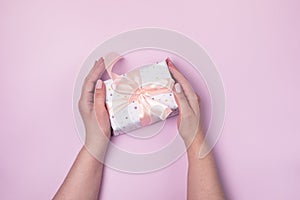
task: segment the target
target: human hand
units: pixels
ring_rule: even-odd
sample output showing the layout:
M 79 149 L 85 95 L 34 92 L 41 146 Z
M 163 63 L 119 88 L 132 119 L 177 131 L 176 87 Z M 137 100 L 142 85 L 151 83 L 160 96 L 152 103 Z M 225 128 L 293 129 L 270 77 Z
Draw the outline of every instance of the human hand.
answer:
M 94 65 L 85 79 L 84 82 L 80 99 L 78 103 L 80 113 L 84 123 L 85 127 L 86 135 L 85 142 L 85 146 L 89 151 L 91 153 L 99 159 L 103 159 L 103 156 L 105 156 L 106 149 L 111 135 L 111 130 L 109 118 L 107 110 L 105 106 L 105 100 L 106 94 L 105 85 L 100 78 L 105 70 L 105 66 L 103 58 L 100 58 Z
M 175 98 L 177 103 L 179 107 L 179 114 L 177 126 L 178 126 L 178 130 L 184 141 L 187 147 L 192 143 L 195 137 L 199 138 L 199 136 L 202 137 L 202 124 L 200 118 L 200 103 L 199 105 L 200 98 L 194 91 L 192 87 L 186 78 L 182 75 L 168 57 L 167 64 L 172 75 L 176 82 L 173 89 Z

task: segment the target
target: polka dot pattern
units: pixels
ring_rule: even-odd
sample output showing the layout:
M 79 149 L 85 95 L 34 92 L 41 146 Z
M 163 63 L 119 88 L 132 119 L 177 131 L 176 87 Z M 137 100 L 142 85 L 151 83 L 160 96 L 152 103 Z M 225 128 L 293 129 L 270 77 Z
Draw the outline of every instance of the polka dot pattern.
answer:
M 120 94 L 114 91 L 111 86 L 113 82 L 110 78 L 109 80 L 103 81 L 106 86 L 106 105 L 108 109 L 111 124 L 113 131 L 113 135 L 117 135 L 134 130 L 141 127 L 140 117 L 140 113 L 143 113 L 143 108 L 136 102 L 130 102 L 126 108 L 124 108 L 117 113 L 114 113 L 112 106 L 112 102 L 117 103 L 123 98 L 128 99 L 128 96 Z M 142 84 L 150 83 L 160 79 L 168 79 L 172 77 L 168 69 L 168 67 L 165 61 L 149 65 L 146 65 L 134 70 L 138 70 L 142 78 Z M 171 91 L 170 93 L 159 94 L 151 96 L 151 100 L 157 101 L 167 106 L 173 110 L 173 111 L 168 117 L 174 116 L 178 114 L 178 106 L 175 100 L 174 95 Z M 160 120 L 158 117 L 152 116 L 154 123 Z M 121 75 L 123 76 L 127 76 L 131 71 L 126 74 Z

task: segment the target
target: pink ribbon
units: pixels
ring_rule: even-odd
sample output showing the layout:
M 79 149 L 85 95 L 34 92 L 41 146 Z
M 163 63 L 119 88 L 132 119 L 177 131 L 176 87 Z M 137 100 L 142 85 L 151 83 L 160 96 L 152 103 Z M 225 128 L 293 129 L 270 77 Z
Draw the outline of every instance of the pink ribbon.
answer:
M 154 122 L 152 116 L 158 116 L 161 120 L 165 120 L 172 111 L 168 106 L 155 100 L 151 97 L 154 95 L 172 92 L 172 89 L 175 81 L 171 78 L 157 80 L 154 82 L 148 83 L 143 85 L 141 75 L 138 69 L 136 69 L 126 74 L 126 76 L 116 74 L 112 72 L 112 69 L 117 62 L 122 58 L 118 54 L 110 53 L 105 59 L 106 69 L 109 75 L 113 81 L 112 88 L 115 92 L 121 95 L 115 95 L 112 101 L 111 107 L 108 109 L 111 109 L 115 115 L 122 110 L 127 107 L 130 103 L 137 102 L 140 107 L 139 112 L 139 116 L 142 126 L 146 126 Z

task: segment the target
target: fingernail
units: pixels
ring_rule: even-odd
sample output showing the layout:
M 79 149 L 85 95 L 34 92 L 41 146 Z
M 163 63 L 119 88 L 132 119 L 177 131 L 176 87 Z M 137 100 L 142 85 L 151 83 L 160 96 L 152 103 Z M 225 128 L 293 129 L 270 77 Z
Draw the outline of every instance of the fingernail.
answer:
M 102 87 L 102 82 L 104 82 L 100 79 L 99 79 L 96 84 L 96 89 L 101 89 Z
M 170 62 L 170 58 L 168 56 L 166 60 L 167 64 L 171 63 Z
M 173 69 L 175 68 L 174 65 L 171 60 L 167 60 L 169 61 L 167 63 L 170 68 Z
M 182 90 L 180 84 L 178 83 L 175 84 L 175 89 L 176 93 L 181 93 Z

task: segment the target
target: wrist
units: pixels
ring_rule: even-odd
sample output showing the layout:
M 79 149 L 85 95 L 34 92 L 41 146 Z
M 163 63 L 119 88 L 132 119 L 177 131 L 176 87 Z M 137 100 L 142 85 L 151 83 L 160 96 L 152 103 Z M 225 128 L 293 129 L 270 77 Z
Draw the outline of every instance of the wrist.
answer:
M 100 146 L 95 143 L 91 143 L 85 142 L 84 146 L 87 151 L 96 159 L 101 162 L 103 162 L 105 158 L 107 150 L 108 145 L 102 145 Z
M 109 138 L 107 138 L 107 136 L 101 133 L 95 134 L 91 134 L 87 132 L 84 145 L 87 150 L 95 157 L 100 161 L 103 161 L 105 158 L 106 152 L 108 148 L 109 144 Z
M 204 134 L 202 131 L 198 131 L 193 140 L 189 146 L 187 146 L 187 152 L 188 160 L 190 161 L 192 159 L 199 159 L 199 154 L 201 146 L 202 147 L 204 140 L 205 135 Z

